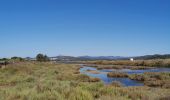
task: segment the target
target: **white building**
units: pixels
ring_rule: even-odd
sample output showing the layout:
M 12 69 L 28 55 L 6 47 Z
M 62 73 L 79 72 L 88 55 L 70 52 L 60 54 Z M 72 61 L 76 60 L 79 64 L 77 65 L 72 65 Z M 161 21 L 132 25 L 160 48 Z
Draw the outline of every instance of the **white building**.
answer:
M 132 58 L 130 58 L 130 61 L 134 61 L 134 59 Z

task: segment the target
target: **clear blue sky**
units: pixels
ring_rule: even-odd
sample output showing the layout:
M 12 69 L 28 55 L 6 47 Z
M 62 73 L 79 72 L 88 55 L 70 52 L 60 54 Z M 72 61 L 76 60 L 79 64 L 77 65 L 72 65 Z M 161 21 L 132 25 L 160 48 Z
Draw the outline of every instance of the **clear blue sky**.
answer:
M 76 56 L 85 55 L 98 56 L 100 55 L 107 56 L 111 55 L 116 56 L 134 56 L 150 54 L 165 54 L 170 53 L 170 0 L 0 0 L 0 57 L 22 56 L 23 57 L 31 56 L 32 57 L 39 53 L 44 53 L 50 56 L 55 56 L 60 54 L 65 55 L 69 55 Z

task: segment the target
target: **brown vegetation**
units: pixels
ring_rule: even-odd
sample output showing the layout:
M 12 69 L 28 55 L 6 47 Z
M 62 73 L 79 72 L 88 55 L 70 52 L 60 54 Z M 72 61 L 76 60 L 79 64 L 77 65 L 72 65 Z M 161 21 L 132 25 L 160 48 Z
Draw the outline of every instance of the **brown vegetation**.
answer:
M 108 61 L 104 60 L 100 61 L 89 61 L 83 62 L 81 63 L 90 64 L 95 64 L 92 66 L 99 65 L 118 65 L 133 66 L 142 66 L 157 67 L 170 67 L 170 59 L 156 59 L 154 60 L 137 60 L 133 61 L 127 60 L 118 60 Z M 147 68 L 145 67 L 140 67 L 143 68 Z
M 170 73 L 166 72 L 168 73 L 160 73 L 152 72 L 148 72 L 140 75 L 135 74 L 137 75 L 129 75 L 129 78 L 134 80 L 143 81 L 146 86 L 155 87 L 170 88 Z
M 89 82 L 100 82 L 101 81 L 100 78 L 91 78 L 90 77 Z
M 124 85 L 118 81 L 114 81 L 109 85 L 116 87 L 122 87 Z
M 123 77 L 127 77 L 129 76 L 125 73 L 121 72 L 110 72 L 106 75 L 109 77 L 118 77 L 116 78 Z

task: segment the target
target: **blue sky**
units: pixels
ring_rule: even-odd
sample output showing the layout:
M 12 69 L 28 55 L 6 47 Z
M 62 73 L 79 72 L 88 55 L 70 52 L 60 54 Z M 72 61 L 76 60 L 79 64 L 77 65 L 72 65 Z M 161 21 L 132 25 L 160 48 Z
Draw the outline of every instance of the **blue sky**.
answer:
M 170 0 L 0 0 L 0 57 L 4 57 L 19 56 L 25 57 L 29 56 L 34 57 L 38 53 L 44 53 L 50 56 L 55 56 L 60 54 L 65 55 L 78 56 L 82 55 L 101 56 L 101 55 L 106 56 L 112 55 L 113 56 L 134 56 L 152 54 L 165 54 L 170 53 Z

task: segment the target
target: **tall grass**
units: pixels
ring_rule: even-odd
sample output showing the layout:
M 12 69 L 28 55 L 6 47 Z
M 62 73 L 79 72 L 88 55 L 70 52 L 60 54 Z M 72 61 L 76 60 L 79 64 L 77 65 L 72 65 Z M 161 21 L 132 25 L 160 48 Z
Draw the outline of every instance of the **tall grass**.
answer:
M 72 64 L 56 64 L 45 62 L 47 63 L 31 62 L 20 62 L 22 63 L 11 64 L 2 69 L 0 69 L 0 100 L 136 100 L 140 99 L 147 100 L 154 100 L 157 98 L 167 98 L 170 94 L 169 89 L 158 88 L 140 87 L 119 87 L 110 85 L 108 86 L 104 85 L 101 81 L 99 82 L 92 82 L 88 80 L 92 79 L 85 75 L 74 73 L 79 70 L 79 66 Z

